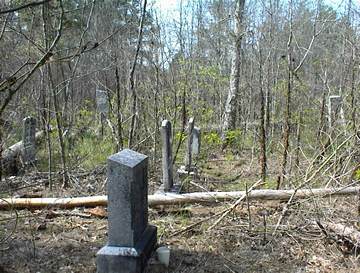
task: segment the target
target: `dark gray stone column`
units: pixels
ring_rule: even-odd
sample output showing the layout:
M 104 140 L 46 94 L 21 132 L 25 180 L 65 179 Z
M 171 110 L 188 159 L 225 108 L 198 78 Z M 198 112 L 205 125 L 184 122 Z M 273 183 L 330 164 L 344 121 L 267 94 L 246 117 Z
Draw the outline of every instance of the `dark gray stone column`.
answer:
M 108 197 L 108 244 L 101 249 L 97 254 L 96 260 L 98 273 L 139 273 L 143 272 L 152 253 L 154 251 L 157 240 L 157 230 L 155 226 L 148 225 L 148 181 L 147 174 L 148 160 L 147 156 L 141 154 L 128 149 L 122 151 L 109 157 L 107 167 L 108 179 L 107 183 Z
M 166 120 L 163 120 L 162 123 L 161 127 L 162 147 L 162 158 L 163 184 L 164 190 L 165 192 L 170 191 L 173 187 L 174 182 L 173 181 L 173 176 L 172 151 L 171 136 L 172 132 L 171 125 L 170 121 Z
M 24 146 L 23 155 L 23 160 L 25 164 L 30 164 L 35 162 L 36 158 L 36 142 L 35 138 L 36 130 L 36 119 L 32 117 L 28 116 L 30 117 L 25 117 L 23 120 L 23 148 Z

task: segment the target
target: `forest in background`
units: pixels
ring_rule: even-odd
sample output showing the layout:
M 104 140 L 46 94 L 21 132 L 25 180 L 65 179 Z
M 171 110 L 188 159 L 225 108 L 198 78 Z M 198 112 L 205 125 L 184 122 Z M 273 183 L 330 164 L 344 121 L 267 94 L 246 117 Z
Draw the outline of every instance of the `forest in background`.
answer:
M 360 143 L 359 107 L 360 103 L 359 2 L 354 0 L 333 1 L 285 0 L 179 0 L 170 14 L 155 1 L 139 0 L 2 0 L 0 7 L 0 273 L 65 272 L 96 272 L 96 253 L 109 241 L 108 182 L 114 174 L 107 163 L 108 156 L 128 148 L 148 156 L 149 167 L 139 175 L 148 192 L 148 203 L 141 215 L 158 229 L 157 243 L 171 250 L 169 267 L 156 263 L 155 254 L 148 264 L 149 273 L 268 272 L 359 273 L 360 225 L 359 219 Z M 201 132 L 200 154 L 192 155 L 191 139 L 199 135 L 199 130 L 191 128 L 195 125 Z M 177 193 L 167 193 L 170 176 L 180 189 Z M 34 124 L 36 118 L 37 144 L 32 143 L 34 128 L 25 126 Z M 172 141 L 163 135 L 172 126 Z M 120 182 L 120 170 L 113 182 Z
M 150 3 L 138 1 L 72 1 L 35 1 L 26 6 L 24 1 L 4 1 L 0 7 L 0 40 L 1 52 L 0 91 L 1 151 L 21 139 L 22 119 L 27 116 L 37 117 L 37 129 L 46 131 L 46 140 L 38 154 L 40 169 L 50 173 L 63 170 L 63 185 L 67 185 L 68 173 L 77 168 L 90 169 L 104 162 L 108 155 L 125 147 L 133 148 L 149 155 L 154 169 L 161 157 L 159 127 L 163 119 L 169 119 L 175 127 L 173 141 L 174 150 L 181 153 L 187 120 L 193 116 L 203 132 L 203 158 L 222 149 L 230 159 L 239 154 L 259 163 L 259 176 L 273 188 L 283 187 L 283 180 L 306 174 L 306 168 L 318 164 L 334 151 L 339 148 L 327 175 L 330 183 L 339 183 L 338 178 L 358 178 L 358 146 L 359 70 L 359 8 L 355 1 L 341 1 L 336 5 L 329 5 L 324 1 L 291 0 L 287 1 L 242 1 L 214 0 L 180 1 L 177 10 L 178 18 L 165 17 Z M 110 109 L 105 119 L 96 111 L 96 88 L 107 91 Z M 334 95 L 341 96 L 342 101 L 336 125 L 329 117 L 329 98 Z M 269 159 L 277 162 L 271 170 L 268 165 Z M 346 139 L 346 145 L 339 146 Z M 20 8 L 12 12 L 14 6 Z

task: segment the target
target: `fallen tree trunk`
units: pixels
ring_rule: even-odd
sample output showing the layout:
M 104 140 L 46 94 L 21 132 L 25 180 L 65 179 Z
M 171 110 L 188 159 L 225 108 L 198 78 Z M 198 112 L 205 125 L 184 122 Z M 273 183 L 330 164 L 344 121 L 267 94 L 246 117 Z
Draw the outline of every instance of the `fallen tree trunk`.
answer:
M 11 146 L 2 153 L 2 159 L 1 157 L 3 172 L 6 173 L 12 172 L 14 168 L 16 168 L 18 158 L 22 155 L 24 149 L 23 142 L 24 141 L 20 141 Z M 35 134 L 35 140 L 38 145 L 38 143 L 43 137 L 45 132 L 44 131 L 40 131 Z
M 23 208 L 46 208 L 51 207 L 70 208 L 86 206 L 84 207 L 107 206 L 107 196 L 103 196 L 80 197 L 68 198 L 14 198 L 0 199 L 0 209 Z M 148 202 L 149 206 L 168 205 L 191 204 L 192 203 L 215 203 L 223 201 L 227 201 L 240 198 L 247 193 L 244 191 L 236 191 L 234 192 L 200 192 L 181 194 L 168 193 L 151 195 L 148 196 Z M 321 188 L 317 189 L 310 189 L 298 190 L 295 198 L 324 197 L 337 196 L 356 195 L 360 191 L 360 187 L 346 187 L 348 188 L 326 189 Z M 248 200 L 288 200 L 294 192 L 294 190 L 254 190 L 248 193 Z
M 352 226 L 347 226 L 343 224 L 339 223 L 326 222 L 324 223 L 317 222 L 318 225 L 323 232 L 328 238 L 332 239 L 341 246 L 341 250 L 346 253 L 352 253 L 359 254 L 360 250 L 360 232 Z

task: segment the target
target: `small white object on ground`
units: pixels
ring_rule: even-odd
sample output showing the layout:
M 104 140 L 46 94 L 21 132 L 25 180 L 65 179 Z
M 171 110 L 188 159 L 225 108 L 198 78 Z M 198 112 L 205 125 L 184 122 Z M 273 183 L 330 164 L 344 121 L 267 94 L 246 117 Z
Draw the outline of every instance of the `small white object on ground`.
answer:
M 170 253 L 170 249 L 168 247 L 164 246 L 163 246 L 156 249 L 157 256 L 160 263 L 165 265 L 167 268 L 169 265 Z

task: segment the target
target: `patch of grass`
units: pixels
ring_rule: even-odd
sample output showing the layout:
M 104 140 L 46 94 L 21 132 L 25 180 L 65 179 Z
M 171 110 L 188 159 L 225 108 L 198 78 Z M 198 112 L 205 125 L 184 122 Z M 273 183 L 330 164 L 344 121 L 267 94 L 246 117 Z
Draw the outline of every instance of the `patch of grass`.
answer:
M 244 181 L 238 181 L 240 182 L 227 183 L 221 184 L 221 187 L 217 190 L 222 191 L 238 191 L 245 190 L 245 185 Z
M 71 138 L 65 138 L 66 154 L 67 165 L 71 168 L 76 166 L 80 166 L 86 170 L 90 170 L 100 165 L 104 165 L 108 156 L 114 153 L 115 144 L 112 139 L 109 133 L 104 133 L 104 137 L 102 138 L 96 135 L 94 131 L 90 129 L 73 139 Z M 58 141 L 58 134 L 56 128 L 50 133 L 51 143 L 53 171 L 59 170 L 61 167 L 61 160 L 60 149 Z M 41 171 L 48 171 L 48 155 L 46 138 L 42 141 L 37 153 L 38 162 L 37 163 L 37 168 Z
M 71 152 L 71 158 L 75 161 L 74 164 L 81 162 L 80 166 L 86 169 L 92 169 L 97 166 L 105 164 L 107 157 L 113 153 L 115 144 L 110 137 L 105 137 L 102 139 L 94 135 L 86 135 L 74 144 L 74 148 Z
M 262 186 L 263 189 L 276 189 L 277 185 L 277 182 L 275 178 L 269 178 L 269 176 L 266 180 L 265 185 Z
M 360 166 L 354 173 L 354 178 L 356 181 L 360 181 Z

